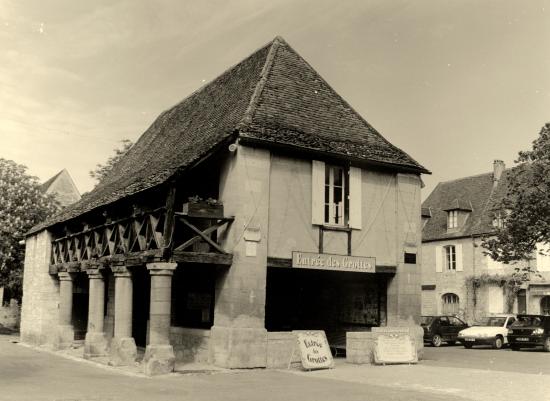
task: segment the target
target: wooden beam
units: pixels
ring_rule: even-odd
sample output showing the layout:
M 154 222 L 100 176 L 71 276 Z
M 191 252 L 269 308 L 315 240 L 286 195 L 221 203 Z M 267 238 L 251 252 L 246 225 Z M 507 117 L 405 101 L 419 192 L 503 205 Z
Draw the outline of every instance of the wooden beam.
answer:
M 166 202 L 166 213 L 164 222 L 163 235 L 163 239 L 164 257 L 169 259 L 170 255 L 170 248 L 172 245 L 172 241 L 175 223 L 175 210 L 174 210 L 176 198 L 176 188 L 175 183 L 171 183 L 168 189 L 167 197 Z
M 219 246 L 216 242 L 213 241 L 206 235 L 183 217 L 180 216 L 179 219 L 187 226 L 205 241 L 209 244 L 215 249 L 219 252 L 223 254 L 226 254 L 225 250 Z
M 197 263 L 206 264 L 225 265 L 229 266 L 232 264 L 233 254 L 206 253 L 196 252 L 190 252 L 178 251 L 174 250 L 172 258 L 175 262 L 184 263 Z

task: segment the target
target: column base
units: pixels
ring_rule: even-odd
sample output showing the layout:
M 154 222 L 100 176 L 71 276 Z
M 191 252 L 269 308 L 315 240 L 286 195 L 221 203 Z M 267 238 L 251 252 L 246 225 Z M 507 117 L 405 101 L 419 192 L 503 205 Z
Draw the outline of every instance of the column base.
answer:
M 108 355 L 108 346 L 106 338 L 105 333 L 101 332 L 88 332 L 85 337 L 84 352 L 84 358 L 89 359 L 93 357 L 97 357 L 104 356 Z
M 175 365 L 175 356 L 172 345 L 147 345 L 145 355 L 143 359 L 144 373 L 150 376 L 165 374 L 173 372 Z
M 66 349 L 71 347 L 73 343 L 74 339 L 74 330 L 72 325 L 59 325 L 58 324 L 53 343 L 53 348 L 56 350 Z
M 116 366 L 124 366 L 133 365 L 137 357 L 137 350 L 134 338 L 132 337 L 127 337 L 121 338 L 113 337 L 110 348 L 110 358 L 109 365 Z
M 267 365 L 267 330 L 264 328 L 249 328 L 212 326 L 211 330 L 210 339 L 210 362 L 216 366 L 226 368 L 265 368 Z

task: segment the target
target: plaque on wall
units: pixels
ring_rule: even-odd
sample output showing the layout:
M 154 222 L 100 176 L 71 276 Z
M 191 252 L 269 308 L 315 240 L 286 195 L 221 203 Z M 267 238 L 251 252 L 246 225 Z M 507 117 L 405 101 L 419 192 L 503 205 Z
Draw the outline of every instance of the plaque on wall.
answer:
M 374 360 L 376 364 L 398 364 L 405 363 L 409 364 L 418 362 L 418 359 L 416 345 L 412 340 L 410 335 L 401 333 L 390 333 L 378 335 L 376 341 L 374 356 Z
M 302 367 L 309 370 L 316 369 L 326 369 L 334 367 L 334 362 L 326 336 L 324 331 L 296 331 L 299 351 L 300 351 Z

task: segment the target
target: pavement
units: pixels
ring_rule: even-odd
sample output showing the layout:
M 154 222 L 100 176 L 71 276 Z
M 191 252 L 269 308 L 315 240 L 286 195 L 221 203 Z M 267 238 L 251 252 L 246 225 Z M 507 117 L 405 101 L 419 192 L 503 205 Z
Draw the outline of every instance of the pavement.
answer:
M 283 401 L 364 400 L 420 400 L 424 401 L 497 400 L 509 400 L 550 401 L 550 353 L 482 350 L 466 350 L 461 347 L 426 348 L 426 360 L 417 365 L 371 366 L 346 364 L 344 359 L 337 359 L 335 369 L 307 372 L 299 370 L 218 370 L 170 374 L 165 376 L 149 378 L 137 372 L 120 370 L 77 358 L 16 344 L 16 336 L 0 336 L 0 400 L 66 401 L 179 400 L 242 400 Z

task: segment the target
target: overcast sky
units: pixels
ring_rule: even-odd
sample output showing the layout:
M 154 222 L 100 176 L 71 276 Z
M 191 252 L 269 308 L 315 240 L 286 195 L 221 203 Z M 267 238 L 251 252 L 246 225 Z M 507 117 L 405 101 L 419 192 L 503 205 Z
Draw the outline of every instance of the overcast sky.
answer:
M 238 0 L 194 0 L 148 1 L 124 0 L 87 1 L 0 0 L 0 156 L 29 166 L 29 172 L 44 181 L 66 167 L 82 192 L 92 189 L 93 181 L 87 174 L 97 163 L 104 162 L 124 137 L 136 141 L 160 113 L 280 34 L 368 121 L 387 138 L 433 172 L 433 176 L 425 176 L 424 198 L 439 181 L 491 171 L 493 159 L 501 159 L 511 166 L 519 150 L 528 148 L 544 123 L 550 120 L 550 0 L 508 1 L 417 1 Z

